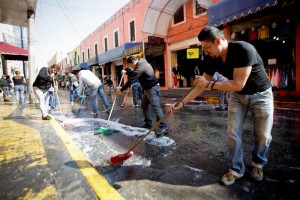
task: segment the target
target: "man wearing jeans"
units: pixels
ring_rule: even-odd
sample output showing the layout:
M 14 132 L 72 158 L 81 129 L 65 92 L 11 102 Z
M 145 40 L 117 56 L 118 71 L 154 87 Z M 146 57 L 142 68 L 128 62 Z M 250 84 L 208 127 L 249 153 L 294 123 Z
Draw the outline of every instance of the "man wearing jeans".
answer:
M 79 85 L 78 80 L 76 76 L 70 72 L 69 73 L 68 71 L 67 76 L 70 80 L 69 83 L 70 81 L 70 103 L 73 107 L 74 103 L 74 95 L 79 96 L 78 91 L 78 87 Z
M 250 174 L 254 180 L 259 181 L 263 180 L 263 167 L 268 163 L 267 154 L 272 138 L 271 132 L 273 124 L 274 105 L 273 98 L 272 87 L 265 70 L 263 61 L 254 47 L 249 43 L 242 41 L 236 41 L 228 42 L 225 38 L 223 32 L 215 27 L 208 26 L 199 33 L 198 38 L 206 55 L 211 57 L 205 67 L 205 72 L 203 76 L 197 76 L 195 82 L 196 86 L 187 97 L 183 99 L 179 105 L 173 105 L 171 109 L 180 109 L 185 104 L 194 99 L 206 89 L 214 89 L 232 92 L 230 97 L 228 109 L 228 125 L 227 129 L 228 139 L 228 157 L 230 161 L 229 171 L 222 176 L 221 181 L 224 185 L 230 185 L 234 183 L 236 179 L 242 178 L 246 171 L 244 161 L 244 157 L 242 140 L 243 124 L 249 111 L 251 112 L 253 121 L 254 133 L 254 142 L 251 151 L 251 165 Z M 216 71 L 225 76 L 228 80 L 217 82 L 211 79 Z
M 78 92 L 79 96 L 83 94 L 84 87 L 84 83 L 88 85 L 91 89 L 92 109 L 91 115 L 98 115 L 97 97 L 97 93 L 99 94 L 105 106 L 106 107 L 105 112 L 109 112 L 111 108 L 108 100 L 104 92 L 103 86 L 100 79 L 92 72 L 89 70 L 83 70 L 79 69 L 81 70 L 74 70 L 74 73 L 77 77 L 79 81 Z
M 162 110 L 160 106 L 160 86 L 158 80 L 155 75 L 152 67 L 146 60 L 142 58 L 138 58 L 134 56 L 130 56 L 127 60 L 128 63 L 133 70 L 132 74 L 128 78 L 128 80 L 123 87 L 119 90 L 117 90 L 116 95 L 119 95 L 134 83 L 139 81 L 142 86 L 144 90 L 144 95 L 141 106 L 145 118 L 144 121 L 145 123 L 143 127 L 148 128 L 153 127 L 152 121 L 152 117 L 150 111 L 150 105 L 156 116 L 156 121 L 159 121 L 164 115 Z M 168 134 L 168 126 L 166 122 L 162 121 L 159 126 L 160 130 L 155 132 L 156 136 L 159 137 Z M 121 72 L 126 73 L 126 71 L 124 70 Z

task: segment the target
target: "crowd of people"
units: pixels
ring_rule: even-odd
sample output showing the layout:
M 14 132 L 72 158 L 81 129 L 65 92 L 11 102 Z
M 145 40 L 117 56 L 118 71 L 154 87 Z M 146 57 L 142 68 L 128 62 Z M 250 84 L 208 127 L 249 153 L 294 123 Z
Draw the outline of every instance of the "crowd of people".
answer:
M 225 38 L 223 32 L 217 28 L 209 26 L 200 31 L 198 38 L 201 43 L 204 52 L 209 58 L 205 65 L 204 72 L 202 76 L 197 66 L 194 70 L 195 76 L 192 82 L 195 86 L 187 96 L 185 96 L 181 102 L 173 104 L 169 111 L 175 112 L 207 90 L 220 90 L 220 105 L 217 110 L 228 110 L 228 125 L 227 129 L 228 137 L 228 149 L 229 171 L 222 176 L 221 181 L 224 185 L 230 185 L 234 183 L 236 179 L 242 178 L 246 170 L 243 155 L 242 135 L 243 125 L 249 111 L 252 113 L 252 117 L 254 129 L 254 143 L 251 150 L 252 154 L 251 165 L 251 175 L 254 180 L 261 181 L 263 178 L 263 167 L 268 163 L 267 154 L 272 139 L 271 132 L 273 124 L 273 117 L 274 109 L 272 87 L 264 67 L 263 61 L 255 48 L 249 43 L 242 41 L 234 41 L 228 42 Z M 155 132 L 156 136 L 160 137 L 169 133 L 169 126 L 165 120 L 160 120 L 165 116 L 160 104 L 160 86 L 158 78 L 152 66 L 148 63 L 146 59 L 133 56 L 127 58 L 128 68 L 122 70 L 122 74 L 127 76 L 127 82 L 120 88 L 115 88 L 110 76 L 106 76 L 103 83 L 94 73 L 86 69 L 79 69 L 67 74 L 69 80 L 70 102 L 73 106 L 75 95 L 79 98 L 86 98 L 85 88 L 90 87 L 90 94 L 92 105 L 92 110 L 91 115 L 98 115 L 97 95 L 98 93 L 105 107 L 105 112 L 111 111 L 111 106 L 104 91 L 104 86 L 109 87 L 109 96 L 113 90 L 117 97 L 129 88 L 132 87 L 134 106 L 138 106 L 138 101 L 140 100 L 144 118 L 143 128 L 152 128 L 154 123 L 160 122 L 158 128 Z M 58 89 L 55 75 L 61 68 L 57 65 L 52 65 L 54 66 L 41 68 L 33 84 L 33 91 L 38 99 L 43 120 L 48 120 L 52 118 L 49 115 L 49 105 L 54 106 L 52 109 L 55 109 L 55 95 Z M 21 76 L 19 71 L 16 71 L 16 75 L 13 77 L 14 89 L 16 93 L 17 103 L 20 107 L 24 107 L 24 84 L 26 84 L 25 78 Z M 4 101 L 10 101 L 11 79 L 7 76 L 2 76 L 1 83 L 1 89 L 3 93 Z M 176 63 L 172 70 L 173 75 L 174 87 L 178 87 L 178 80 L 180 86 L 181 76 L 180 71 Z M 156 122 L 152 118 L 151 110 L 154 113 Z M 52 97 L 51 103 L 49 104 L 49 97 Z M 230 98 L 227 97 L 230 92 Z

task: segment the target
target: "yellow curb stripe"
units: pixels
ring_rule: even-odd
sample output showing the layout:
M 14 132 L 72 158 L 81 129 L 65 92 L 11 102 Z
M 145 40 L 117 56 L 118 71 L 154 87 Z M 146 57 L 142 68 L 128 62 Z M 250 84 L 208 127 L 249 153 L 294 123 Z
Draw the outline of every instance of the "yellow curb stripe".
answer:
M 50 121 L 51 124 L 56 131 L 57 134 L 61 139 L 68 151 L 71 157 L 74 161 L 80 170 L 84 177 L 85 177 L 99 199 L 108 200 L 124 200 L 124 199 L 108 182 L 104 177 L 99 174 L 86 158 L 83 153 L 73 141 L 66 131 L 58 124 L 54 118 L 53 117 Z M 82 161 L 86 161 L 87 162 L 82 162 Z

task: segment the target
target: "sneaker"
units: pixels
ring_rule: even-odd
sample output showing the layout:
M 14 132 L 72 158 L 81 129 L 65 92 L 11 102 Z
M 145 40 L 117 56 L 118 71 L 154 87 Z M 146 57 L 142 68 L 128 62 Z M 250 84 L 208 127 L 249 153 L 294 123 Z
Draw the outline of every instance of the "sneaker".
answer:
M 70 102 L 71 106 L 74 106 L 74 102 Z
M 235 181 L 235 180 L 240 178 L 244 175 L 237 176 L 231 173 L 232 172 L 227 172 L 229 173 L 224 174 L 221 179 L 221 181 L 224 185 L 229 186 L 227 185 L 232 185 Z
M 108 108 L 104 110 L 104 112 L 109 113 L 111 110 L 111 108 Z
M 226 111 L 227 109 L 228 108 L 216 107 L 215 110 L 218 111 Z
M 138 107 L 138 104 L 134 104 L 136 105 L 133 105 L 133 107 Z
M 253 166 L 252 165 L 251 176 L 254 180 L 261 181 L 262 181 L 263 177 L 263 169 L 255 166 Z
M 143 123 L 145 124 L 141 127 L 146 128 L 148 129 L 152 127 L 153 126 L 147 123 Z
M 156 132 L 155 133 L 156 137 L 161 137 L 167 135 L 169 133 L 169 129 L 167 128 L 162 128 L 160 131 Z
M 98 113 L 92 112 L 89 114 L 94 116 L 98 115 Z
M 51 120 L 51 117 L 50 116 L 46 116 L 41 119 L 43 120 Z

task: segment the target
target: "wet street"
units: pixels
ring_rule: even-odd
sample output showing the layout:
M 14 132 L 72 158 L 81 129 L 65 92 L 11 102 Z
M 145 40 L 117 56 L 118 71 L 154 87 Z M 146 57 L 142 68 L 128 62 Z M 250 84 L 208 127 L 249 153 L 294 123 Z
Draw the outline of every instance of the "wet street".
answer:
M 181 110 L 171 114 L 167 119 L 170 130 L 169 134 L 160 138 L 155 138 L 154 133 L 150 133 L 133 151 L 134 155 L 128 159 L 120 166 L 112 166 L 108 161 L 111 157 L 124 153 L 146 133 L 148 129 L 140 128 L 143 124 L 143 117 L 141 108 L 132 107 L 132 96 L 126 99 L 124 108 L 120 107 L 126 94 L 117 98 L 110 120 L 108 121 L 108 114 L 101 111 L 97 117 L 89 116 L 91 110 L 88 98 L 85 107 L 77 104 L 72 108 L 68 101 L 68 93 L 63 91 L 59 92 L 62 109 L 62 115 L 58 110 L 52 114 L 62 121 L 60 125 L 64 128 L 89 161 L 97 170 L 125 199 L 235 199 L 290 199 L 298 194 L 297 190 L 300 186 L 300 130 L 300 109 L 275 109 L 274 124 L 272 134 L 273 138 L 268 155 L 269 162 L 264 169 L 264 178 L 262 182 L 253 181 L 248 172 L 232 186 L 224 186 L 219 183 L 220 177 L 228 171 L 227 150 L 227 138 L 226 131 L 227 111 L 215 111 L 216 105 L 202 101 L 195 101 L 188 104 Z M 251 147 L 253 143 L 253 128 L 250 113 L 244 125 L 243 138 L 244 161 L 248 169 L 251 162 Z M 179 99 L 173 98 L 161 98 L 162 107 L 166 113 L 170 105 Z M 113 130 L 112 134 L 99 134 L 99 129 L 107 126 Z M 99 102 L 99 110 L 104 110 L 103 102 Z M 111 104 L 115 97 L 110 95 Z

